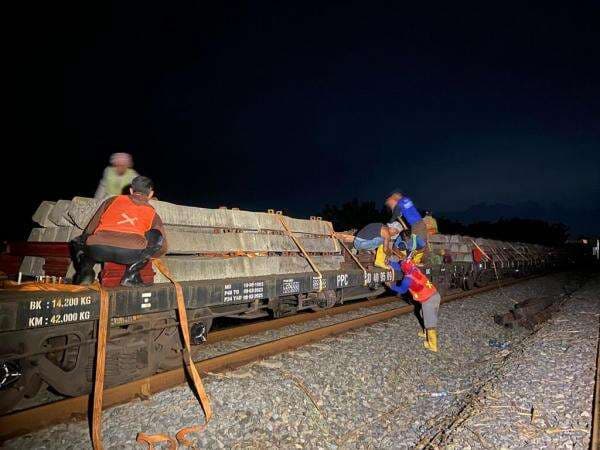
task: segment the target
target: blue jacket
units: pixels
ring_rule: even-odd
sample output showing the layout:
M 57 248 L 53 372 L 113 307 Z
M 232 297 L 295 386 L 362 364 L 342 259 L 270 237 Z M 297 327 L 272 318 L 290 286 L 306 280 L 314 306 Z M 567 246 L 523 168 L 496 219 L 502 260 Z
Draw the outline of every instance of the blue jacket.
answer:
M 410 286 L 412 281 L 410 277 L 405 276 L 399 284 L 397 282 L 392 284 L 390 287 L 390 289 L 399 295 L 405 294 L 408 290 Z M 392 261 L 388 264 L 397 272 L 401 271 L 401 266 L 399 262 Z
M 410 226 L 422 220 L 422 218 L 420 214 L 414 205 L 411 199 L 407 197 L 402 197 L 397 203 L 393 210 L 393 219 L 404 217 Z
M 394 243 L 395 247 L 401 250 L 404 250 L 409 252 L 422 249 L 425 247 L 425 243 L 423 239 L 417 235 L 411 233 L 411 237 L 405 241 L 400 238 L 397 238 Z

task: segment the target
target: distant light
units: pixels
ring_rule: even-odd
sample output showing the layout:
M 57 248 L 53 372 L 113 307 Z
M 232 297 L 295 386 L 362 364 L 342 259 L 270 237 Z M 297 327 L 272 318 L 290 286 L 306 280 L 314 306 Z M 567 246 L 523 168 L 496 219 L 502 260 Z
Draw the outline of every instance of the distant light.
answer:
M 588 240 L 586 239 L 582 239 L 582 243 L 586 245 L 588 244 Z

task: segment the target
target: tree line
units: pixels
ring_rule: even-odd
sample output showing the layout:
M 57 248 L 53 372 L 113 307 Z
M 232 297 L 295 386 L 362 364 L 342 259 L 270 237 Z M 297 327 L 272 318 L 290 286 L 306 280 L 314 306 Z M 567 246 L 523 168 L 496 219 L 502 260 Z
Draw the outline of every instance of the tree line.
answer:
M 561 223 L 552 223 L 537 219 L 503 218 L 496 221 L 482 221 L 466 224 L 441 217 L 435 217 L 438 223 L 439 232 L 445 234 L 455 234 L 475 237 L 549 245 L 562 245 L 568 237 L 568 227 Z M 361 201 L 354 199 L 339 205 L 326 205 L 319 215 L 324 219 L 332 222 L 336 230 L 345 231 L 354 229 L 358 230 L 369 223 L 376 222 L 388 223 L 392 214 L 383 206 L 379 208 L 374 201 Z

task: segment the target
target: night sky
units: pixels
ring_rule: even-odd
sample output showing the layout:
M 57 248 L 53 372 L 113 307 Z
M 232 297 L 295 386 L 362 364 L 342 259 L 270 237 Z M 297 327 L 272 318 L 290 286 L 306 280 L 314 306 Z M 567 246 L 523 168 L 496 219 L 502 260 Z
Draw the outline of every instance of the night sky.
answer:
M 469 218 L 481 208 L 566 222 L 574 233 L 600 232 L 600 4 L 596 2 L 528 2 L 426 3 L 418 8 L 405 2 L 315 2 L 253 2 L 117 2 L 29 5 L 15 14 L 9 54 L 11 83 L 5 85 L 11 119 L 2 159 L 3 220 L 0 238 L 24 238 L 31 227 L 30 217 L 40 200 L 92 196 L 111 152 L 132 152 L 137 170 L 155 180 L 157 194 L 162 200 L 207 207 L 225 205 L 254 210 L 279 209 L 302 218 L 319 212 L 326 203 L 338 204 L 355 197 L 380 203 L 391 188 L 400 187 L 421 207 Z

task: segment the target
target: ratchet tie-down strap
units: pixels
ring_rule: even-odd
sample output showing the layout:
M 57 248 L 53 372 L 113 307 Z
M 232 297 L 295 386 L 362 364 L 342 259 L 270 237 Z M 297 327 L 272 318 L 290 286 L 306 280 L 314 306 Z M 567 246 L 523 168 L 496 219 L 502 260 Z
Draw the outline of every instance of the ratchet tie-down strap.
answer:
M 294 242 L 313 270 L 317 274 L 317 278 L 319 282 L 318 292 L 322 292 L 324 287 L 323 278 L 322 274 L 317 266 L 305 250 L 299 241 L 290 230 L 284 218 L 281 214 L 275 214 L 279 219 L 286 233 Z
M 178 316 L 180 328 L 183 340 L 185 366 L 189 376 L 192 380 L 193 384 L 206 418 L 206 423 L 212 418 L 212 409 L 210 403 L 199 374 L 192 358 L 190 338 L 187 315 L 182 287 L 173 277 L 168 268 L 161 259 L 153 259 L 153 265 L 174 285 L 176 295 Z M 141 432 L 137 434 L 136 441 L 141 444 L 146 444 L 149 450 L 155 449 L 157 444 L 162 443 L 166 443 L 169 450 L 173 450 L 177 448 L 179 443 L 185 446 L 192 447 L 194 443 L 184 438 L 188 433 L 197 432 L 201 432 L 205 430 L 206 425 L 198 425 L 180 429 L 175 438 L 166 434 L 155 434 L 151 435 Z
M 174 279 L 167 266 L 159 259 L 153 259 L 154 266 L 174 285 L 176 294 L 178 315 L 181 333 L 182 333 L 184 346 L 184 357 L 187 361 L 186 368 L 193 382 L 194 387 L 199 399 L 206 418 L 207 423 L 212 418 L 212 409 L 210 402 L 203 385 L 202 381 L 192 358 L 191 347 L 191 342 L 188 323 L 187 314 L 182 286 Z

